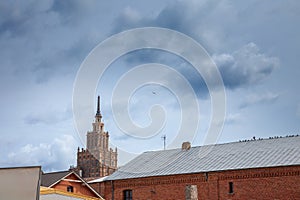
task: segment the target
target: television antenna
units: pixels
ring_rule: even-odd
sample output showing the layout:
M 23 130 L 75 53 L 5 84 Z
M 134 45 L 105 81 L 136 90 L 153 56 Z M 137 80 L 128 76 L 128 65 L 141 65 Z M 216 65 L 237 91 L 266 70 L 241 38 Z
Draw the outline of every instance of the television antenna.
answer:
M 164 150 L 166 150 L 166 135 L 164 135 L 160 138 L 162 138 L 164 142 Z

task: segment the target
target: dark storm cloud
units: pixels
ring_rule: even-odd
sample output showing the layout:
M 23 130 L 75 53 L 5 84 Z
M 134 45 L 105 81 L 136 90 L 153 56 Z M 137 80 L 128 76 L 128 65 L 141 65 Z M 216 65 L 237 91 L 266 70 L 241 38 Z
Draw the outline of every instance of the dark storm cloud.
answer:
M 210 10 L 214 10 L 216 6 L 212 1 L 206 1 L 201 2 L 193 1 L 176 1 L 175 3 L 169 4 L 164 8 L 155 16 L 147 16 L 131 7 L 124 8 L 122 12 L 116 17 L 114 22 L 114 26 L 112 30 L 114 34 L 115 33 L 129 29 L 133 28 L 151 26 L 156 26 L 176 30 L 184 33 L 190 36 L 195 37 L 199 40 L 199 36 L 196 30 L 203 25 L 203 29 L 205 28 L 206 20 L 208 14 L 204 11 Z
M 99 40 L 102 34 L 101 26 L 92 26 L 88 29 L 90 23 L 93 25 L 94 21 L 89 21 L 89 17 L 94 14 L 99 16 L 102 14 L 97 12 L 98 3 L 95 7 L 91 6 L 93 2 L 84 3 L 81 1 L 52 1 L 39 1 L 21 2 L 0 3 L 0 44 L 5 52 L 1 56 L 2 63 L 6 63 L 0 67 L 11 68 L 15 73 L 21 77 L 28 73 L 35 76 L 36 83 L 47 82 L 49 79 L 66 74 L 74 74 L 84 58 L 95 45 L 95 40 Z M 93 35 L 95 30 L 97 30 L 97 35 Z
M 10 32 L 8 33 L 12 35 L 12 36 L 16 36 L 21 35 L 25 33 L 30 30 L 31 30 L 30 22 L 35 16 L 45 12 L 50 9 L 52 5 L 52 1 L 45 0 L 47 1 L 45 1 L 1 1 L 0 6 L 0 33 Z
M 127 70 L 131 69 L 136 66 L 145 64 L 146 63 L 157 63 L 169 66 L 177 71 L 189 81 L 196 94 L 200 98 L 207 98 L 208 93 L 208 89 L 205 82 L 201 76 L 198 72 L 189 62 L 182 58 L 169 52 L 163 50 L 153 49 L 144 49 L 140 50 L 137 50 L 120 57 L 115 65 L 116 66 L 122 65 L 122 66 L 127 68 Z M 173 77 L 166 77 L 165 81 L 174 82 Z M 178 84 L 177 87 L 181 87 Z
M 181 2 L 174 4 L 168 6 L 160 12 L 157 16 L 153 17 L 142 16 L 139 12 L 131 8 L 124 9 L 120 16 L 116 18 L 114 31 L 118 32 L 126 29 L 147 26 L 155 26 L 168 28 L 182 32 L 205 44 L 213 43 L 214 36 L 218 40 L 215 33 L 220 34 L 219 29 L 216 24 L 213 27 L 210 22 L 216 19 L 209 14 L 213 12 L 218 18 L 227 13 L 228 19 L 226 23 L 235 20 L 233 16 L 235 13 L 233 8 L 224 3 L 207 2 L 201 3 L 191 1 L 187 2 Z M 229 90 L 261 83 L 267 77 L 271 75 L 275 67 L 279 65 L 279 59 L 275 57 L 269 56 L 260 51 L 258 47 L 254 42 L 247 44 L 242 44 L 238 49 L 227 54 L 228 50 L 224 51 L 227 53 L 214 54 L 213 59 L 216 63 L 222 76 L 225 85 Z M 171 56 L 165 56 L 165 54 L 155 50 L 145 50 L 131 53 L 127 60 L 128 65 L 142 64 L 149 62 L 157 62 L 173 66 L 176 66 L 174 60 Z M 189 80 L 196 92 L 202 94 L 202 96 L 207 97 L 207 88 L 201 76 L 195 76 L 195 71 L 188 67 L 178 69 Z M 224 19 L 219 22 L 220 27 L 224 26 L 222 23 Z M 215 51 L 220 51 L 221 47 L 215 49 Z M 209 13 L 204 11 L 210 10 Z M 227 31 L 223 29 L 221 32 Z M 227 43 L 225 41 L 221 43 Z M 183 64 L 185 61 L 181 61 Z
M 212 58 L 219 69 L 224 82 L 225 87 L 229 89 L 234 89 L 252 86 L 260 83 L 273 72 L 275 68 L 279 66 L 279 59 L 275 57 L 271 57 L 264 54 L 260 51 L 256 44 L 250 43 L 229 54 L 212 55 Z M 147 49 L 145 50 L 135 51 L 126 55 L 126 60 L 128 63 L 128 68 L 146 63 L 159 63 L 171 66 L 187 78 L 198 95 L 203 98 L 207 98 L 208 89 L 201 75 L 185 60 L 165 51 Z
M 275 67 L 279 66 L 279 62 L 278 58 L 272 57 L 267 56 L 261 53 L 258 48 L 254 43 L 249 43 L 233 53 L 234 54 L 225 54 L 217 55 L 213 56 L 213 58 L 219 68 L 222 75 L 225 86 L 230 89 L 233 89 L 241 87 L 246 87 L 254 84 L 258 84 L 272 73 Z
M 114 25 L 112 29 L 112 33 L 117 33 L 126 30 L 134 28 L 151 26 L 167 28 L 179 31 L 191 36 L 195 36 L 195 32 L 192 28 L 194 25 L 187 16 L 187 14 L 189 11 L 189 3 L 178 3 L 176 4 L 172 4 L 168 6 L 161 11 L 160 11 L 158 15 L 154 17 L 146 16 L 130 7 L 126 7 L 119 15 L 114 21 Z

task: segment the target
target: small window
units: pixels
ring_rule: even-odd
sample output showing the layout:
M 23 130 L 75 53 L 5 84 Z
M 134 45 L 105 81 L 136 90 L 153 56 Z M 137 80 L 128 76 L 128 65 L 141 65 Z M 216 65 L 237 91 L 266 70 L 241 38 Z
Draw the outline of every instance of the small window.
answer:
M 229 193 L 232 193 L 230 194 L 234 193 L 233 186 L 233 182 L 229 182 Z
M 122 199 L 127 200 L 132 200 L 132 190 L 124 190 L 123 192 L 124 198 Z
M 73 186 L 67 186 L 67 192 L 73 192 Z

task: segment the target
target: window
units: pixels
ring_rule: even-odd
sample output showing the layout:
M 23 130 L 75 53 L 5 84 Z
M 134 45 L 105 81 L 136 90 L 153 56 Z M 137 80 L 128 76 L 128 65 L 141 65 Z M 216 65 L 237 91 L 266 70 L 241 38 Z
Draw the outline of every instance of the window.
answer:
M 73 192 L 73 186 L 67 186 L 67 192 Z
M 230 194 L 234 193 L 233 188 L 233 182 L 229 182 L 229 193 L 232 193 Z
M 124 198 L 122 199 L 127 200 L 132 200 L 132 190 L 124 190 L 123 193 Z

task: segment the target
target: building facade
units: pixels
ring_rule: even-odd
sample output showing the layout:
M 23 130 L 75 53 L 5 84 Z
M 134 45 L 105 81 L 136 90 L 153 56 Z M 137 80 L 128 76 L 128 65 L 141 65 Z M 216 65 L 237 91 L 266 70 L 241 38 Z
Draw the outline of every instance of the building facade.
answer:
M 95 199 L 102 200 L 103 198 L 82 178 L 72 170 L 67 171 L 63 171 L 47 173 L 43 173 L 41 176 L 41 187 L 42 187 L 41 191 L 42 199 Z
M 191 147 L 185 143 L 181 149 L 176 149 L 161 151 L 152 151 L 143 153 L 119 169 L 114 173 L 102 181 L 92 183 L 92 187 L 99 191 L 106 200 L 130 200 L 134 199 L 145 200 L 165 199 L 163 200 L 194 199 L 200 200 L 205 199 L 217 200 L 226 199 L 258 199 L 262 200 L 277 199 L 300 199 L 300 137 L 287 137 L 283 138 L 243 141 L 224 144 L 210 145 L 195 147 Z M 187 197 L 187 188 L 193 188 L 197 197 L 191 198 Z
M 132 179 L 127 179 L 104 182 L 105 191 L 103 194 L 106 200 L 126 200 L 131 198 L 126 198 L 126 192 L 130 192 L 132 197 L 131 200 L 154 200 L 158 199 L 171 200 L 185 200 L 186 198 L 185 191 L 187 186 L 194 185 L 198 188 L 197 200 L 216 200 L 229 199 L 234 200 L 247 199 L 266 200 L 275 199 L 279 200 L 294 199 L 300 199 L 300 166 L 291 166 L 289 167 L 263 168 L 239 170 L 232 170 L 216 172 L 185 174 L 149 177 Z M 112 194 L 112 188 L 114 189 Z
M 98 96 L 97 111 L 95 116 L 95 120 L 92 124 L 92 131 L 87 131 L 87 149 L 82 149 L 78 148 L 77 155 L 77 165 L 76 169 L 81 176 L 86 179 L 93 179 L 106 176 L 112 174 L 117 168 L 117 149 L 113 150 L 112 148 L 109 148 L 109 133 L 104 130 L 104 124 L 102 121 L 102 116 L 100 110 L 100 96 Z
M 66 191 L 63 191 L 51 188 L 41 186 L 40 189 L 40 200 L 105 200 L 102 198 L 92 197 L 84 195 L 71 193 Z

